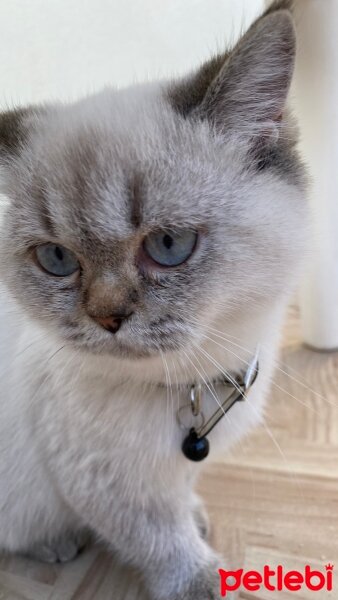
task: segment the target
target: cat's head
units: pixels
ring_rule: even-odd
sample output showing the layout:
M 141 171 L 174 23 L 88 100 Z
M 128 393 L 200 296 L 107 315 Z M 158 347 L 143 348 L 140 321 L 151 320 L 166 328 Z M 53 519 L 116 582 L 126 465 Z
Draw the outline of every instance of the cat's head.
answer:
M 5 113 L 0 119 L 1 160 L 5 187 L 9 200 L 1 235 L 2 275 L 23 309 L 68 343 L 91 351 L 131 357 L 148 356 L 200 342 L 221 313 L 230 322 L 241 314 L 268 309 L 289 286 L 290 278 L 301 247 L 301 225 L 304 212 L 303 189 L 305 176 L 295 149 L 295 130 L 285 106 L 294 65 L 295 35 L 291 16 L 280 1 L 253 25 L 231 52 L 214 58 L 184 80 L 132 87 L 121 91 L 108 90 L 71 105 L 50 105 Z

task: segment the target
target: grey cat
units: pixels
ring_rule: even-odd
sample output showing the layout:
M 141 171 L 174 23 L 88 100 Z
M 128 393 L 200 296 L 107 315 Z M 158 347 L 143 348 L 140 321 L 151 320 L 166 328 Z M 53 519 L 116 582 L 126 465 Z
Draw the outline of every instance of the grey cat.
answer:
M 218 405 L 210 387 L 221 373 L 242 373 L 259 343 L 260 373 L 245 403 L 235 405 L 210 436 L 211 458 L 224 451 L 261 420 L 284 312 L 297 278 L 306 239 L 305 173 L 296 149 L 296 129 L 286 105 L 295 60 L 295 32 L 288 1 L 278 1 L 258 19 L 230 52 L 215 57 L 183 80 L 138 85 L 119 91 L 109 89 L 70 105 L 53 104 L 6 112 L 0 118 L 2 181 L 7 200 L 1 227 L 1 293 L 0 548 L 14 552 L 29 552 L 45 560 L 68 560 L 76 555 L 87 528 L 106 541 L 121 559 L 139 568 L 152 600 L 202 600 L 219 598 L 218 569 L 225 563 L 205 541 L 206 517 L 192 486 L 200 469 L 183 455 L 181 448 L 185 434 L 176 421 L 177 408 L 189 403 L 189 386 L 199 381 L 203 385 L 203 413 L 209 417 Z

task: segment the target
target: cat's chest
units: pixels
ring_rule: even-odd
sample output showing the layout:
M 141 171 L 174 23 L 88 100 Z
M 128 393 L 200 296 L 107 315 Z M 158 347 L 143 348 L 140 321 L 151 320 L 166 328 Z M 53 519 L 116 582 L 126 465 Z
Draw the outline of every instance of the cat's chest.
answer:
M 161 485 L 170 486 L 181 479 L 191 468 L 181 451 L 183 433 L 177 424 L 171 401 L 166 389 L 145 390 L 134 385 L 123 385 L 99 378 L 73 377 L 73 384 L 64 373 L 63 386 L 45 385 L 35 409 L 34 426 L 38 436 L 41 450 L 50 470 L 55 473 L 61 485 L 67 487 L 67 494 L 77 494 L 80 487 L 92 496 L 103 492 L 109 498 L 125 492 L 133 481 L 133 493 L 148 494 L 146 490 Z
M 70 452 L 77 454 L 81 453 L 109 460 L 118 457 L 123 462 L 148 453 L 159 458 L 171 455 L 180 447 L 182 433 L 177 422 L 172 397 L 164 387 L 147 388 L 121 379 L 118 374 L 110 373 L 108 377 L 96 376 L 74 371 L 71 367 L 66 366 L 63 371 L 59 369 L 43 382 L 38 392 L 39 398 L 36 405 L 34 422 L 38 423 L 40 431 L 49 432 L 46 437 L 50 444 L 52 440 L 68 447 Z

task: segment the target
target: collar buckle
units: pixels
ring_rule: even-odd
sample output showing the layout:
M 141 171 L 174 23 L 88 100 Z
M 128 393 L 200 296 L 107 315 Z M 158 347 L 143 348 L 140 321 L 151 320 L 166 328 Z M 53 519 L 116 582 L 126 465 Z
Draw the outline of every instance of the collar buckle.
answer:
M 259 352 L 257 347 L 255 354 L 243 376 L 237 379 L 233 377 L 224 378 L 223 385 L 233 387 L 232 391 L 220 405 L 206 422 L 201 411 L 202 395 L 202 388 L 201 384 L 193 384 L 190 389 L 190 406 L 194 422 L 201 416 L 201 422 L 198 427 L 191 427 L 188 435 L 183 442 L 182 450 L 186 457 L 194 461 L 199 461 L 205 458 L 209 451 L 209 443 L 206 437 L 236 402 L 245 400 L 247 393 L 254 383 L 258 375 L 259 369 Z M 178 419 L 181 425 L 180 416 L 180 411 L 178 411 Z

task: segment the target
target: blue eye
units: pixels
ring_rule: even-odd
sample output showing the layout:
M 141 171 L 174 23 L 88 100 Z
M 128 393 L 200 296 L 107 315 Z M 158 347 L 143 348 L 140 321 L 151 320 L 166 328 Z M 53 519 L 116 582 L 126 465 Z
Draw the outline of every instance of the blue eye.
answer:
M 177 232 L 168 230 L 166 231 L 154 232 L 147 236 L 144 242 L 144 248 L 147 254 L 157 263 L 162 266 L 168 267 L 177 266 L 186 261 L 191 255 L 195 249 L 197 238 L 197 233 L 192 231 L 185 231 Z
M 36 258 L 43 269 L 54 276 L 63 277 L 69 276 L 79 269 L 80 265 L 74 254 L 69 250 L 60 245 L 56 245 L 51 243 L 47 243 L 36 248 Z

